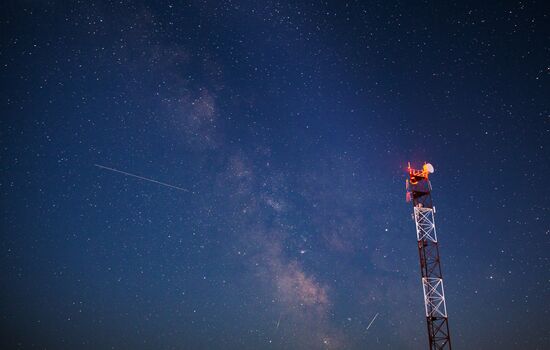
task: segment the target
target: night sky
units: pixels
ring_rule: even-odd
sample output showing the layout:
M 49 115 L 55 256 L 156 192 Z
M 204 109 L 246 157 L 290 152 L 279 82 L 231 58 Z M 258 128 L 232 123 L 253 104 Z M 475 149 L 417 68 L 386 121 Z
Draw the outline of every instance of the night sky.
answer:
M 0 157 L 2 168 L 0 179 L 0 336 L 3 349 L 426 349 L 428 343 L 412 204 L 405 202 L 406 166 L 432 163 L 436 170 L 431 177 L 452 341 L 456 349 L 550 349 L 550 116 L 548 8 L 544 1 L 401 2 L 379 1 L 207 1 L 171 2 L 13 1 L 0 4 Z M 142 180 L 98 165 L 156 181 Z

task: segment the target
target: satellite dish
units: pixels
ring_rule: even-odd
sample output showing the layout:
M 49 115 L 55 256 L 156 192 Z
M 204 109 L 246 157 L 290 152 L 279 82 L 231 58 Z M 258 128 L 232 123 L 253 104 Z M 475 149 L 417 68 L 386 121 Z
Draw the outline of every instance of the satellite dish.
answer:
M 424 166 L 424 169 L 428 171 L 428 173 L 434 173 L 434 168 L 432 164 L 428 163 L 427 162 Z

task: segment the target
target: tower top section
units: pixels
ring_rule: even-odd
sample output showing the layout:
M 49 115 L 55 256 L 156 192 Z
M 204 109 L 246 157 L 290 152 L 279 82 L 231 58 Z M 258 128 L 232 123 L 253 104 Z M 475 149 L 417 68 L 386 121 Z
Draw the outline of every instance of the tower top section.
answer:
M 431 191 L 431 185 L 428 176 L 434 172 L 434 167 L 429 163 L 424 163 L 424 164 L 421 170 L 412 168 L 409 161 L 407 170 L 408 170 L 409 177 L 406 181 L 407 194 L 406 199 L 407 202 L 413 201 L 414 206 L 418 206 L 432 208 L 433 206 L 430 193 Z

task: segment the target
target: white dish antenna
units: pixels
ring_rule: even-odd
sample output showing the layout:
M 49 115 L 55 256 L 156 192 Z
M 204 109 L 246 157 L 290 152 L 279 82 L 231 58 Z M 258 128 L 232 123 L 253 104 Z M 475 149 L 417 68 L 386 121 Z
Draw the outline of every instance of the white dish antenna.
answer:
M 429 173 L 434 173 L 435 170 L 432 164 L 428 163 L 427 162 L 424 166 L 424 169 Z

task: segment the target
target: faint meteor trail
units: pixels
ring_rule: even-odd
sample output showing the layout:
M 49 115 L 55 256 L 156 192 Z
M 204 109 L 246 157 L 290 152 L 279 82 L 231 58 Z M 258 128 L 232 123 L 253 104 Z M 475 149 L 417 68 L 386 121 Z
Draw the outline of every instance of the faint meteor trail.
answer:
M 189 192 L 189 190 L 187 189 L 175 186 L 155 180 L 133 174 L 127 172 L 112 168 L 97 164 L 94 164 L 96 167 L 107 170 L 123 174 L 127 176 L 133 177 L 150 182 L 154 183 L 171 188 L 187 192 Z
M 371 326 L 379 314 L 380 313 L 376 313 L 376 314 L 371 321 L 367 327 L 366 330 L 368 330 Z

